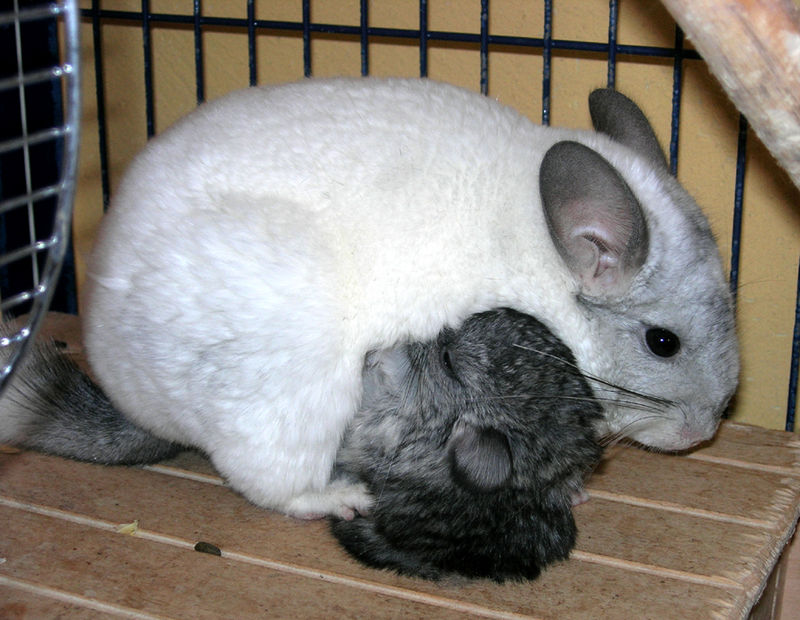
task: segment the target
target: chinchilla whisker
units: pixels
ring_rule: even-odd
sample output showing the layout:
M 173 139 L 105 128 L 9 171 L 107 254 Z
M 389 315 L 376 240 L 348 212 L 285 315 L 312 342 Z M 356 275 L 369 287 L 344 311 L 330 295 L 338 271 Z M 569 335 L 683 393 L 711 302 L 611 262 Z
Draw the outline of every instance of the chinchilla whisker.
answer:
M 533 392 L 526 394 L 520 394 L 493 396 L 483 396 L 467 399 L 466 402 L 483 402 L 508 400 L 536 398 L 540 400 L 575 400 L 587 402 L 612 402 L 612 399 L 599 399 L 595 397 L 586 397 L 563 395 L 543 395 Z
M 636 400 L 614 399 L 609 398 L 607 399 L 598 399 L 599 402 L 607 402 L 618 406 L 622 406 L 628 409 L 652 413 L 664 418 L 663 408 L 649 403 Z
M 651 416 L 639 420 L 628 423 L 621 429 L 603 436 L 599 439 L 600 443 L 606 448 L 614 446 L 618 444 L 629 445 L 633 445 L 636 443 L 626 435 L 628 429 L 643 420 L 645 421 L 651 418 Z
M 608 435 L 599 439 L 599 444 L 605 448 L 609 448 L 617 445 L 621 443 L 626 444 L 631 444 L 632 442 L 626 437 L 620 433 L 615 433 Z
M 496 401 L 516 399 L 524 399 L 534 397 L 540 400 L 549 400 L 553 401 L 566 400 L 577 401 L 591 403 L 621 405 L 631 409 L 635 409 L 657 413 L 662 410 L 652 405 L 643 402 L 631 400 L 621 400 L 613 398 L 594 397 L 586 397 L 563 395 L 557 395 L 551 396 L 532 393 L 528 394 L 476 398 L 467 400 L 467 402 L 491 401 Z
M 377 469 L 381 474 L 382 479 L 379 484 L 376 484 L 377 493 L 375 493 L 375 499 L 377 503 L 381 499 L 392 470 L 397 461 L 400 450 L 399 445 L 393 454 L 385 459 L 382 465 Z
M 631 428 L 640 425 L 644 425 L 649 422 L 655 420 L 659 420 L 664 416 L 651 415 L 643 416 L 632 421 L 625 425 L 614 434 L 617 435 L 621 438 L 625 437 L 628 433 Z
M 576 400 L 601 404 L 605 404 L 620 405 L 630 409 L 635 409 L 654 413 L 658 413 L 663 410 L 648 401 L 650 400 L 627 400 L 600 396 L 582 397 L 563 395 L 557 395 L 553 396 L 532 393 L 528 394 L 488 397 L 484 397 L 473 399 L 467 402 L 513 399 L 521 399 L 535 397 L 541 400 Z M 613 389 L 608 391 L 613 393 Z
M 629 409 L 633 409 L 647 412 L 651 412 L 655 414 L 661 413 L 661 409 L 649 403 L 635 400 L 622 400 L 614 398 L 608 398 L 598 397 L 586 398 L 560 395 L 558 396 L 544 396 L 539 398 L 546 400 L 574 400 L 602 404 L 609 404 L 619 406 L 623 406 Z
M 629 409 L 655 413 L 662 413 L 665 407 L 660 403 L 654 403 L 648 399 L 643 399 L 636 397 L 628 399 L 609 398 L 598 397 L 598 402 L 621 406 L 625 407 Z M 609 391 L 613 393 L 613 389 Z
M 630 396 L 650 402 L 657 405 L 665 406 L 665 407 L 674 405 L 674 402 L 668 399 L 651 395 L 626 388 L 594 376 L 588 374 L 584 374 L 587 380 L 601 385 L 611 389 L 612 391 Z
M 674 401 L 648 394 L 635 391 L 602 379 L 601 378 L 584 372 L 576 365 L 558 356 L 530 347 L 517 344 L 513 344 L 512 346 L 546 357 L 556 360 L 565 366 L 573 369 L 588 380 L 610 388 L 614 391 L 650 401 L 659 404 L 666 406 L 674 405 Z

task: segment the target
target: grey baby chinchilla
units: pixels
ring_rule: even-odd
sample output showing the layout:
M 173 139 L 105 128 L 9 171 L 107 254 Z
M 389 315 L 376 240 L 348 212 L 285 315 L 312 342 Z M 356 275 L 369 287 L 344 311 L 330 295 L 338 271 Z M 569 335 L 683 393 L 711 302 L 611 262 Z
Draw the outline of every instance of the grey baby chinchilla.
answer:
M 578 372 L 570 351 L 538 320 L 507 308 L 470 316 L 459 329 L 445 329 L 430 341 L 411 343 L 369 354 L 365 368 L 363 400 L 339 450 L 333 482 L 365 483 L 375 500 L 370 511 L 351 520 L 333 519 L 332 532 L 349 552 L 368 565 L 432 579 L 453 575 L 490 578 L 497 580 L 535 578 L 546 565 L 566 558 L 575 543 L 576 529 L 571 510 L 574 498 L 581 496 L 584 477 L 594 468 L 602 452 L 594 429 L 603 412 L 585 378 Z

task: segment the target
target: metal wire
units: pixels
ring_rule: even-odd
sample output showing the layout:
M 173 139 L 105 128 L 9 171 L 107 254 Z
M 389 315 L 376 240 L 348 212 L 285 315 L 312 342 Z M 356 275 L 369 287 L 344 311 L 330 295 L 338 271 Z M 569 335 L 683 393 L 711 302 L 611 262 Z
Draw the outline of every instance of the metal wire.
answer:
M 0 302 L 0 311 L 5 316 L 21 307 L 29 308 L 28 314 L 14 323 L 5 323 L 3 333 L 0 337 L 0 394 L 5 389 L 15 369 L 31 344 L 49 306 L 68 247 L 77 162 L 80 111 L 79 22 L 77 7 L 75 1 L 49 2 L 21 8 L 18 0 L 13 1 L 13 10 L 0 14 L 0 26 L 13 25 L 17 60 L 16 75 L 0 80 L 0 92 L 18 90 L 21 134 L 0 144 L 0 153 L 12 157 L 21 156 L 24 162 L 25 191 L 15 196 L 5 195 L 0 204 L 0 214 L 8 215 L 23 209 L 27 211 L 29 242 L 0 256 L 0 267 L 23 260 L 30 265 L 32 286 L 7 294 Z M 61 21 L 66 44 L 63 62 L 46 70 L 26 71 L 23 55 L 24 24 L 53 19 Z M 28 91 L 30 86 L 47 80 L 56 81 L 65 92 L 63 124 L 31 133 L 26 113 L 29 108 Z M 58 182 L 37 188 L 31 165 L 32 147 L 54 141 L 63 157 Z M 51 198 L 57 199 L 51 228 L 45 233 L 37 233 L 42 208 L 51 208 Z
M 608 58 L 607 85 L 610 89 L 615 87 L 616 78 L 617 50 L 618 50 L 617 41 L 618 5 L 617 0 L 609 0 L 609 7 L 608 42 Z
M 798 274 L 796 291 L 795 317 L 793 333 L 789 383 L 785 430 L 790 432 L 794 431 L 797 396 L 798 374 L 798 366 L 800 366 L 800 262 L 798 265 Z
M 542 93 L 542 125 L 549 125 L 550 119 L 551 74 L 552 64 L 552 0 L 544 0 L 544 7 L 543 34 L 543 46 Z

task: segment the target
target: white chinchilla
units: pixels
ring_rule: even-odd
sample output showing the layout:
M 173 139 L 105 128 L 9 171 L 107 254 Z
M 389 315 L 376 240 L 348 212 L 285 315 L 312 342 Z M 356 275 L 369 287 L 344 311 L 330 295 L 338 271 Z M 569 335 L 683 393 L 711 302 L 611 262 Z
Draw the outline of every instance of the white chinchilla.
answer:
M 337 514 L 347 516 L 370 505 L 365 487 L 328 484 L 343 431 L 359 406 L 365 353 L 401 342 L 431 339 L 445 326 L 456 327 L 471 314 L 505 306 L 536 316 L 570 348 L 606 411 L 600 431 L 664 450 L 681 450 L 711 437 L 737 382 L 738 356 L 731 299 L 708 223 L 692 199 L 671 175 L 648 121 L 630 100 L 611 90 L 596 90 L 589 99 L 596 132 L 541 127 L 490 98 L 427 79 L 320 79 L 239 91 L 202 106 L 149 143 L 129 168 L 104 219 L 89 267 L 83 321 L 88 358 L 104 393 L 127 420 L 164 440 L 202 448 L 233 487 L 255 503 L 296 515 Z M 22 415 L 8 415 L 0 425 L 0 439 L 21 442 Z

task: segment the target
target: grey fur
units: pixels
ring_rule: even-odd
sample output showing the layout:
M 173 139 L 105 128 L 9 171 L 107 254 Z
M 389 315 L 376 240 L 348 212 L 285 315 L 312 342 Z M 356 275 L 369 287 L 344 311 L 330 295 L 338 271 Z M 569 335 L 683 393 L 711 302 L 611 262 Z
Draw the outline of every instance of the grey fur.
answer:
M 647 158 L 654 167 L 667 170 L 667 161 L 647 118 L 636 104 L 627 97 L 612 89 L 606 88 L 593 91 L 589 97 L 589 107 L 593 125 L 596 130 L 607 135 L 618 142 Z
M 543 207 L 553 241 L 568 266 L 583 281 L 586 292 L 608 296 L 616 296 L 629 288 L 631 281 L 646 260 L 649 248 L 647 224 L 641 207 L 627 184 L 614 168 L 597 152 L 577 142 L 565 141 L 556 144 L 547 151 L 540 169 L 540 183 Z
M 45 340 L 32 347 L 29 356 L 24 360 L 3 397 L 0 419 L 0 435 L 3 439 L 20 447 L 80 460 L 109 464 L 136 464 L 154 462 L 168 457 L 180 450 L 180 446 L 157 437 L 128 421 L 113 405 L 108 398 L 71 358 L 64 354 L 53 340 Z
M 601 453 L 593 427 L 603 414 L 585 379 L 576 372 L 571 352 L 539 321 L 515 311 L 503 309 L 471 316 L 458 330 L 446 329 L 433 341 L 405 345 L 370 354 L 365 371 L 363 402 L 338 454 L 334 477 L 366 483 L 376 501 L 369 514 L 332 522 L 333 532 L 348 551 L 366 563 L 432 579 L 454 574 L 497 579 L 535 578 L 546 564 L 566 558 L 574 543 L 576 530 L 571 511 L 572 499 L 581 491 L 585 474 L 593 468 Z

